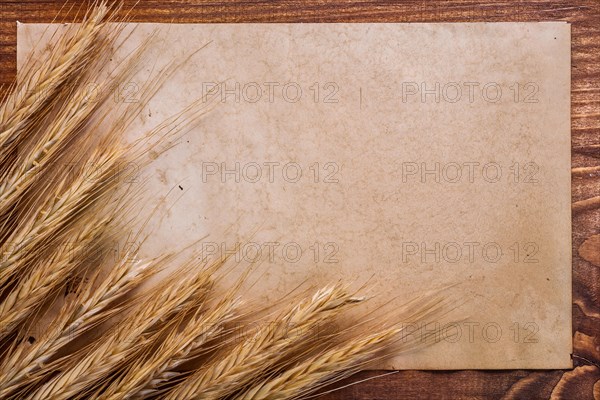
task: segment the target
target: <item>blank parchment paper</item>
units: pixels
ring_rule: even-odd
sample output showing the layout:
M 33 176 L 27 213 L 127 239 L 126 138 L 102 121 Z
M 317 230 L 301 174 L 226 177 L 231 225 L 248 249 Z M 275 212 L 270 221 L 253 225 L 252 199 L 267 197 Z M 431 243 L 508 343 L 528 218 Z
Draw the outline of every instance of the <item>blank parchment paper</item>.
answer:
M 253 286 L 245 292 L 265 305 L 281 298 L 301 284 L 317 286 L 340 280 L 372 285 L 377 295 L 366 308 L 368 312 L 388 309 L 391 316 L 398 306 L 427 291 L 449 292 L 463 303 L 454 313 L 461 321 L 431 319 L 426 325 L 412 326 L 405 320 L 413 335 L 434 334 L 438 344 L 386 362 L 385 368 L 454 369 L 571 368 L 570 71 L 570 24 L 556 23 L 383 24 L 202 24 L 190 25 L 132 24 L 125 29 L 131 35 L 111 63 L 115 63 L 155 32 L 147 60 L 138 75 L 114 88 L 113 102 L 138 101 L 143 95 L 147 77 L 172 61 L 179 62 L 193 54 L 146 105 L 131 130 L 131 140 L 204 95 L 209 112 L 197 127 L 185 133 L 171 151 L 159 157 L 142 177 L 158 211 L 150 225 L 154 233 L 142 250 L 147 256 L 181 247 L 201 238 L 202 253 L 217 256 L 234 253 L 240 271 L 254 261 Z M 33 46 L 48 40 L 47 24 L 18 25 L 18 56 L 20 65 Z

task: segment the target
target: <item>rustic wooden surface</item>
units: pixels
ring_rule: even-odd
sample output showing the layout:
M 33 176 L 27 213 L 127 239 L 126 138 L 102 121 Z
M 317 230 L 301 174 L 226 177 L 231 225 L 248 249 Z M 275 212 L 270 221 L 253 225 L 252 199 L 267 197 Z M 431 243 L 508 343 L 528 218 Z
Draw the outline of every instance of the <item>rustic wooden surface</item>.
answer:
M 442 1 L 413 0 L 405 1 L 271 1 L 265 0 L 209 1 L 140 0 L 130 14 L 131 20 L 143 22 L 442 22 L 507 21 L 567 21 L 572 23 L 572 167 L 591 167 L 600 165 L 600 0 L 475 1 L 446 0 Z M 573 295 L 574 371 L 404 371 L 360 383 L 322 397 L 322 399 L 538 399 L 600 399 L 600 173 L 597 168 L 574 172 L 572 186 L 573 212 Z M 35 0 L 13 1 L 0 0 L 0 84 L 9 84 L 15 75 L 16 49 L 16 22 L 50 22 L 58 15 L 58 21 L 73 21 L 81 2 L 68 0 Z M 376 376 L 378 372 L 364 372 L 349 381 L 362 380 Z M 126 9 L 131 8 L 136 1 L 125 1 Z

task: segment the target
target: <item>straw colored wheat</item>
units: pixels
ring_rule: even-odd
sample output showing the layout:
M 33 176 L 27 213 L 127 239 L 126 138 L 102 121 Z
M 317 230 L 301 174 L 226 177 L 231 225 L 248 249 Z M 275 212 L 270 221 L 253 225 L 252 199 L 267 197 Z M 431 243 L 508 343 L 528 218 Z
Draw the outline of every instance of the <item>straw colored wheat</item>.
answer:
M 86 83 L 98 81 L 108 87 L 127 80 L 143 67 L 145 50 L 151 38 L 110 71 L 107 61 L 121 45 L 124 20 L 114 23 L 121 9 L 100 1 L 77 23 L 53 33 L 50 47 L 38 49 L 26 60 L 15 83 L 5 92 L 0 109 L 0 321 L 0 398 L 5 399 L 240 399 L 298 399 L 356 371 L 381 357 L 392 343 L 397 351 L 413 348 L 415 343 L 397 345 L 402 328 L 363 321 L 340 333 L 335 331 L 335 322 L 349 322 L 347 310 L 367 300 L 343 284 L 334 284 L 307 296 L 290 295 L 270 313 L 242 302 L 245 274 L 232 287 L 224 284 L 230 260 L 200 260 L 191 247 L 152 259 L 141 259 L 136 248 L 115 256 L 111 250 L 114 243 L 128 239 L 125 233 L 151 216 L 138 216 L 131 205 L 139 201 L 140 189 L 127 184 L 122 166 L 132 163 L 142 168 L 151 162 L 150 150 L 158 154 L 168 150 L 181 133 L 196 126 L 210 107 L 200 98 L 133 142 L 123 141 L 129 128 L 144 106 L 181 64 L 173 62 L 146 81 L 140 103 L 125 107 L 108 101 L 108 91 L 93 99 L 87 96 Z M 407 308 L 405 316 L 417 320 L 437 315 L 442 307 L 435 301 Z M 236 328 L 258 318 L 265 324 L 240 337 Z M 150 278 L 173 266 L 176 271 L 151 283 Z M 93 175 L 84 167 L 94 165 Z

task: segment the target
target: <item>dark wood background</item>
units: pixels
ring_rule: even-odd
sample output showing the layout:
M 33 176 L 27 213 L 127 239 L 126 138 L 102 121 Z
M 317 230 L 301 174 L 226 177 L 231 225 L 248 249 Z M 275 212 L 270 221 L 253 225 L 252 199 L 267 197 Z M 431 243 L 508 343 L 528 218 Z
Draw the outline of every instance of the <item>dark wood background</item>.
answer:
M 600 0 L 560 1 L 537 0 L 529 1 L 416 1 L 290 1 L 245 0 L 233 1 L 208 1 L 140 0 L 134 8 L 135 1 L 125 1 L 125 9 L 132 9 L 130 19 L 140 22 L 441 22 L 508 21 L 569 21 L 572 25 L 572 162 L 574 168 L 572 186 L 573 213 L 573 304 L 574 370 L 534 371 L 404 371 L 359 383 L 322 397 L 322 399 L 548 399 L 600 399 L 600 168 L 593 168 L 600 166 Z M 16 22 L 51 22 L 57 15 L 59 20 L 72 21 L 81 2 L 68 0 L 36 0 L 14 1 L 0 0 L 0 84 L 11 83 L 16 71 Z M 349 381 L 357 381 L 376 376 L 379 372 L 364 372 Z

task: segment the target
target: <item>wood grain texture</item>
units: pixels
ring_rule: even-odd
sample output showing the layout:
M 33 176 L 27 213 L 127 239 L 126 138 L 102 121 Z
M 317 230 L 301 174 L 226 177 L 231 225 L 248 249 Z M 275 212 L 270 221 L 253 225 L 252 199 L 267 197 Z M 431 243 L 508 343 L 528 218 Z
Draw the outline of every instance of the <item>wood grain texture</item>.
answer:
M 569 21 L 572 25 L 572 167 L 592 167 L 600 164 L 600 0 L 563 1 L 536 0 L 530 1 L 401 1 L 268 1 L 264 0 L 206 1 L 141 0 L 130 13 L 130 20 L 142 22 L 424 22 L 525 21 Z M 448 372 L 404 371 L 373 379 L 379 372 L 364 372 L 346 382 L 366 381 L 326 395 L 322 399 L 524 399 L 592 399 L 600 393 L 600 247 L 597 236 L 600 232 L 600 210 L 594 207 L 584 208 L 573 214 L 573 295 L 574 371 L 458 371 Z M 68 21 L 75 19 L 82 2 L 40 0 L 8 1 L 0 0 L 0 84 L 7 84 L 14 80 L 16 55 L 16 21 L 37 22 Z M 572 197 L 574 203 L 600 195 L 600 178 L 596 175 L 574 175 L 572 183 Z M 134 1 L 126 1 L 126 9 L 133 7 Z

